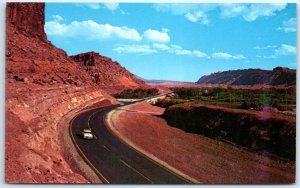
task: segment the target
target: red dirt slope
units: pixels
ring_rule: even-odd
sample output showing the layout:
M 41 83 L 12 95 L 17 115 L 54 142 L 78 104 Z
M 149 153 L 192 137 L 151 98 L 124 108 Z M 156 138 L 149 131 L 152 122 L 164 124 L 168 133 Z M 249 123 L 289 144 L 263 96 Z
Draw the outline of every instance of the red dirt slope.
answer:
M 131 88 L 146 87 L 145 83 L 141 80 L 137 78 L 118 63 L 118 62 L 114 61 L 110 58 L 103 56 L 98 53 L 94 52 L 86 52 L 88 53 L 83 53 L 76 55 L 70 57 L 87 71 L 89 75 L 93 77 L 96 83 L 102 88 L 106 88 L 107 91 L 113 92 L 119 90 L 117 89 Z
M 143 150 L 168 164 L 202 183 L 211 184 L 235 184 L 240 183 L 244 184 L 277 183 L 291 183 L 295 182 L 295 163 L 276 160 L 265 156 L 259 155 L 237 147 L 202 136 L 194 134 L 188 134 L 182 130 L 171 127 L 167 124 L 165 120 L 152 114 L 162 114 L 163 108 L 153 107 L 146 103 L 140 103 L 123 110 L 118 111 L 112 115 L 112 123 L 113 127 L 118 133 Z M 146 110 L 151 113 L 145 113 Z

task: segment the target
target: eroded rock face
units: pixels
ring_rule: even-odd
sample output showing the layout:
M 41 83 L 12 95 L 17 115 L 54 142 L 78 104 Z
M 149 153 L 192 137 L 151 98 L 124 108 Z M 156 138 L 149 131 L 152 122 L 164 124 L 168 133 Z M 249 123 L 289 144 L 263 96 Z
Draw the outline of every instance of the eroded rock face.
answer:
M 107 88 L 114 86 L 121 88 L 124 87 L 128 88 L 147 87 L 143 81 L 137 78 L 118 63 L 118 62 L 114 61 L 110 58 L 103 56 L 98 53 L 94 52 L 86 52 L 88 53 L 83 53 L 76 55 L 70 57 L 75 61 L 89 73 L 94 79 L 97 84 L 103 86 Z
M 44 16 L 44 3 L 7 3 L 7 23 L 10 24 L 14 25 L 16 27 L 17 31 L 22 32 L 29 35 L 30 36 L 34 37 L 38 37 L 40 40 L 45 41 L 47 40 L 46 35 L 44 31 L 44 21 L 45 23 Z
M 40 3 L 7 3 L 7 20 L 6 27 L 7 35 L 6 62 L 7 82 L 12 83 L 19 82 L 23 80 L 29 83 L 35 83 L 36 87 L 54 85 L 70 85 L 74 86 L 87 85 L 95 85 L 93 79 L 78 65 L 70 58 L 67 55 L 64 51 L 53 46 L 47 39 L 44 30 L 44 4 Z
M 100 85 L 86 68 L 87 67 L 77 63 L 62 50 L 55 47 L 46 39 L 46 35 L 44 31 L 44 3 L 7 3 L 6 44 L 6 123 L 5 172 L 5 178 L 6 182 L 15 183 L 84 183 L 92 181 L 86 176 L 84 176 L 78 168 L 71 163 L 71 159 L 66 148 L 66 143 L 62 142 L 62 136 L 68 134 L 67 128 L 68 122 L 62 126 L 58 126 L 58 122 L 67 115 L 71 116 L 88 105 L 97 104 L 102 105 L 113 104 L 117 101 L 107 94 L 105 85 Z M 110 80 L 113 84 L 109 85 L 116 91 L 124 89 L 128 85 L 112 85 L 116 82 L 114 76 L 109 74 L 109 70 L 111 62 L 107 62 L 106 76 L 101 79 L 110 79 L 100 83 L 107 84 Z M 100 74 L 101 65 L 98 69 Z M 115 74 L 112 70 L 111 74 Z
M 104 91 L 99 88 L 94 88 L 95 84 L 91 77 L 68 57 L 64 51 L 55 47 L 46 39 L 46 35 L 44 31 L 44 4 L 38 3 L 7 3 L 7 19 L 6 78 L 6 127 L 5 160 L 5 178 L 6 182 L 15 183 L 82 183 L 91 181 L 87 177 L 83 176 L 74 165 L 69 165 L 68 155 L 64 153 L 65 149 L 61 139 L 61 133 L 69 134 L 62 127 L 58 125 L 59 120 L 71 111 L 75 112 L 87 104 L 104 100 L 114 103 L 114 99 L 107 95 Z
M 55 47 L 47 40 L 44 28 L 44 3 L 7 3 L 7 46 L 6 50 L 7 66 L 7 80 L 11 83 L 25 81 L 29 83 L 33 83 L 40 86 L 59 85 L 85 86 L 90 85 L 97 85 L 110 93 L 118 92 L 124 89 L 129 88 L 146 87 L 143 81 L 137 78 L 118 63 L 106 57 L 94 52 L 83 53 L 75 56 L 68 57 L 64 51 Z

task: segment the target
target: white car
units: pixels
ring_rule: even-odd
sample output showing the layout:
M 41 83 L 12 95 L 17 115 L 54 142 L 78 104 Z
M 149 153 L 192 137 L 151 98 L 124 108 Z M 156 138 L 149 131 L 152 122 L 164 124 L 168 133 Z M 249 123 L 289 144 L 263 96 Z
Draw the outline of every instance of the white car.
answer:
M 94 134 L 93 136 L 91 129 L 83 129 L 82 135 L 84 140 L 85 139 L 90 140 L 94 138 Z

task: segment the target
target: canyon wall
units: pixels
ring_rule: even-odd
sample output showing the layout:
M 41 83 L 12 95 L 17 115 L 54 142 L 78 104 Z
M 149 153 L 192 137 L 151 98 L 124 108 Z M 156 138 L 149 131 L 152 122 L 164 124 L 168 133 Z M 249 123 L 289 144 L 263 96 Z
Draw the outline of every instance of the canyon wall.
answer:
M 46 35 L 44 31 L 44 6 L 46 6 L 42 3 L 34 3 L 36 4 L 28 3 L 24 4 L 16 3 L 8 3 L 7 6 L 7 22 L 10 24 L 14 25 L 17 29 L 18 31 L 22 31 L 23 33 L 28 35 L 30 36 L 37 37 L 42 40 L 46 42 Z
M 94 76 L 81 65 L 63 51 L 50 43 L 47 39 L 44 30 L 44 3 L 7 3 L 6 34 L 6 94 L 5 98 L 6 102 L 5 157 L 5 181 L 9 183 L 80 183 L 93 182 L 94 180 L 89 177 L 73 163 L 75 159 L 73 155 L 69 155 L 66 144 L 63 139 L 68 133 L 68 122 L 61 123 L 64 118 L 73 116 L 79 111 L 91 105 L 96 104 L 100 106 L 118 103 L 115 99 L 106 93 L 109 91 L 119 91 L 127 87 L 127 85 L 110 85 L 113 89 L 108 89 L 97 83 Z M 107 76 L 103 78 L 101 83 L 106 84 L 105 79 L 109 77 L 109 65 L 106 71 Z M 133 86 L 137 87 L 144 84 L 140 82 Z M 115 83 L 113 75 L 111 75 L 113 83 Z M 101 66 L 99 66 L 99 72 L 101 75 Z

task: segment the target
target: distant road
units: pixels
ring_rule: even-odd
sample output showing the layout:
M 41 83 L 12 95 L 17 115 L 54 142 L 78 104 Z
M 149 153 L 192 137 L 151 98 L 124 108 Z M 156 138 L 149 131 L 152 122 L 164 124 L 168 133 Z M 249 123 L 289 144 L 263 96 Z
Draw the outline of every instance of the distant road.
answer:
M 70 123 L 70 133 L 79 152 L 86 161 L 92 167 L 99 177 L 104 183 L 119 184 L 190 184 L 191 182 L 176 174 L 170 171 L 156 162 L 153 161 L 144 155 L 132 148 L 115 136 L 107 126 L 105 119 L 107 113 L 121 105 L 114 105 L 105 107 L 94 109 L 78 114 Z M 90 140 L 84 140 L 81 135 L 81 133 L 84 128 L 91 128 L 93 133 L 96 137 L 96 139 Z

